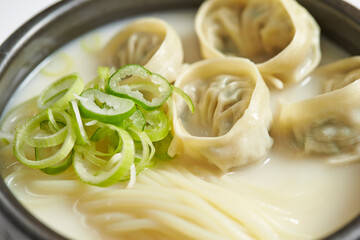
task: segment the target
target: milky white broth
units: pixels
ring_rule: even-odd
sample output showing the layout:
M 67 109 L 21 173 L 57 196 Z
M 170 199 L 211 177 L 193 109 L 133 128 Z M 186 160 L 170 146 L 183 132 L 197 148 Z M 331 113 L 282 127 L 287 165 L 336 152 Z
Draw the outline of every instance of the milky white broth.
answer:
M 360 163 L 342 166 L 330 166 L 316 158 L 298 156 L 294 153 L 275 143 L 267 159 L 261 162 L 244 167 L 223 176 L 219 175 L 217 171 L 205 164 L 191 163 L 190 157 L 182 156 L 165 164 L 181 165 L 189 169 L 194 169 L 206 179 L 216 177 L 220 185 L 229 186 L 235 182 L 234 191 L 241 194 L 244 200 L 254 207 L 262 207 L 270 214 L 274 211 L 273 219 L 283 227 L 300 233 L 309 238 L 320 238 L 332 233 L 360 213 Z M 127 19 L 99 29 L 75 40 L 61 49 L 38 66 L 19 88 L 7 106 L 7 110 L 39 94 L 42 89 L 65 74 L 78 71 L 85 81 L 90 81 L 95 77 L 98 64 L 96 58 L 96 54 L 84 49 L 85 41 L 93 51 L 103 46 L 118 30 L 132 19 Z M 45 179 L 49 177 L 36 170 L 29 170 L 29 176 L 17 177 L 8 174 L 14 169 L 14 165 L 8 166 L 2 163 L 2 175 L 7 175 L 6 182 L 13 193 L 29 211 L 51 228 L 65 236 L 75 239 L 102 239 L 101 234 L 87 225 L 84 220 L 84 212 L 80 212 L 75 207 L 81 192 L 71 191 L 71 185 L 68 195 L 62 196 L 33 191 L 28 177 L 32 175 L 39 179 Z M 200 59 L 198 44 L 194 32 L 194 11 L 180 11 L 182 12 L 156 13 L 150 15 L 163 19 L 173 26 L 182 38 L 185 55 L 185 62 L 190 63 Z M 289 102 L 306 98 L 318 94 L 318 88 L 315 82 L 307 80 L 302 83 L 282 91 L 272 90 L 271 95 L 273 114 L 277 113 L 280 102 Z M 326 40 L 322 38 L 323 63 L 346 57 L 346 53 Z M 10 158 L 4 149 L 1 153 L 1 160 Z M 269 189 L 268 193 L 258 189 Z

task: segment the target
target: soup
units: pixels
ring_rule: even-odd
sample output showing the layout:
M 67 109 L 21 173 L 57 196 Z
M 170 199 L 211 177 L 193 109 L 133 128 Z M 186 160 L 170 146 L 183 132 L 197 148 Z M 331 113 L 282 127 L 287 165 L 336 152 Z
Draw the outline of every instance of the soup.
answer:
M 291 149 L 292 144 L 284 144 L 273 134 L 274 144 L 264 158 L 251 164 L 231 169 L 225 173 L 215 164 L 211 164 L 195 157 L 189 152 L 180 153 L 172 160 L 159 162 L 154 166 L 141 172 L 137 177 L 136 182 L 131 188 L 126 188 L 128 182 L 121 182 L 105 188 L 88 185 L 78 180 L 72 168 L 56 176 L 49 176 L 39 171 L 22 165 L 13 157 L 11 144 L 1 148 L 1 173 L 12 192 L 31 213 L 51 228 L 65 236 L 74 239 L 255 239 L 316 239 L 324 237 L 335 231 L 359 214 L 360 191 L 358 187 L 360 167 L 358 163 L 336 166 L 328 165 L 317 156 L 299 154 Z M 25 80 L 8 105 L 8 110 L 36 96 L 49 84 L 66 74 L 77 71 L 86 81 L 94 80 L 99 62 L 97 55 L 114 34 L 135 19 L 128 19 L 94 31 L 74 41 L 61 49 L 45 61 Z M 195 12 L 187 11 L 154 14 L 159 18 L 171 25 L 181 37 L 184 50 L 184 63 L 196 63 L 201 58 L 193 25 Z M 300 84 L 289 85 L 282 91 L 270 88 L 271 112 L 275 116 L 279 110 L 280 102 L 294 102 L 320 94 L 320 84 L 310 76 Z M 322 43 L 322 65 L 349 56 L 339 48 L 323 38 Z M 195 131 L 204 126 L 192 119 L 189 124 Z M 188 133 L 193 131 L 187 127 Z

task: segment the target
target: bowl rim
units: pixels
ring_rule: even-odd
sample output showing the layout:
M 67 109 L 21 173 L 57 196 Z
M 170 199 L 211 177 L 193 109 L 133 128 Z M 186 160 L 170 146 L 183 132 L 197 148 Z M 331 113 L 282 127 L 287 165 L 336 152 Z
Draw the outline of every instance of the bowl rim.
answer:
M 94 0 L 86 1 L 80 1 L 62 0 L 50 6 L 33 17 L 21 26 L 6 39 L 0 47 L 0 83 L 6 72 L 13 62 L 22 51 L 29 41 L 33 41 L 39 33 L 51 23 L 59 20 L 58 19 L 66 17 L 69 12 L 76 11 L 83 6 L 95 2 Z M 60 240 L 67 239 L 48 227 L 29 212 L 16 198 L 7 187 L 2 177 L 0 177 L 0 224 L 0 239 L 2 234 L 1 230 L 14 230 L 23 232 L 19 236 L 23 239 L 49 239 Z M 323 6 L 324 5 L 328 6 L 360 29 L 360 10 L 349 3 L 341 0 L 324 0 L 320 1 L 306 0 L 299 0 L 300 4 L 304 3 L 310 4 L 309 2 Z M 138 14 L 155 11 L 170 10 L 178 9 L 179 5 L 183 8 L 192 8 L 201 4 L 202 0 L 153 0 L 150 4 L 154 3 L 154 6 L 146 5 L 139 12 L 132 12 L 127 16 L 134 16 Z M 360 238 L 360 215 L 325 239 L 331 240 L 344 239 L 356 239 Z M 87 31 L 106 24 L 121 19 L 114 16 L 106 19 L 102 22 L 92 25 Z M 121 0 L 123 1 L 132 2 L 134 6 L 137 4 L 146 2 L 146 0 Z M 51 53 L 57 50 L 57 49 L 73 39 L 69 39 L 59 46 L 51 49 Z M 7 102 L 0 104 L 1 113 Z M 353 53 L 358 54 L 360 50 L 354 50 Z M 12 239 L 11 235 L 6 239 Z M 76 35 L 81 35 L 84 31 Z M 349 51 L 353 51 L 350 47 Z

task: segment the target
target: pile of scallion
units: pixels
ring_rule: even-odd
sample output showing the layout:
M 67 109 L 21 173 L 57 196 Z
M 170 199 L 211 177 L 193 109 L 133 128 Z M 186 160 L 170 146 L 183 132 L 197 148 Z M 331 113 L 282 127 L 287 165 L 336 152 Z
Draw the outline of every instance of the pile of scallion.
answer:
M 51 85 L 41 93 L 37 100 L 37 106 L 40 113 L 30 119 L 24 124 L 16 129 L 13 145 L 13 151 L 16 158 L 25 165 L 42 171 L 48 174 L 58 174 L 72 166 L 81 181 L 98 186 L 108 186 L 120 181 L 132 179 L 144 169 L 153 165 L 155 160 L 167 158 L 167 150 L 172 138 L 170 129 L 171 125 L 171 103 L 166 103 L 174 91 L 184 98 L 193 113 L 194 108 L 190 98 L 181 90 L 171 85 L 165 78 L 146 69 L 140 65 L 125 65 L 110 75 L 110 68 L 102 67 L 98 68 L 98 77 L 86 86 L 78 74 L 71 74 L 62 78 Z

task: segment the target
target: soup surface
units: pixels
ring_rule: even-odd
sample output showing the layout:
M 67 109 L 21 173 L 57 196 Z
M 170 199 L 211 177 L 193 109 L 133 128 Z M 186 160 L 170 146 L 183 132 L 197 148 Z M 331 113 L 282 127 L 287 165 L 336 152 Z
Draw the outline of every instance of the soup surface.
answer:
M 264 238 L 270 236 L 274 239 L 317 239 L 330 234 L 338 229 L 360 213 L 360 163 L 341 166 L 331 166 L 316 158 L 300 156 L 291 150 L 291 146 L 285 146 L 275 142 L 268 157 L 263 161 L 223 174 L 213 167 L 194 161 L 188 156 L 178 156 L 173 160 L 160 163 L 140 174 L 133 188 L 123 190 L 127 183 L 120 183 L 105 189 L 87 185 L 78 181 L 71 169 L 58 176 L 48 176 L 39 171 L 27 168 L 14 160 L 11 146 L 1 148 L 1 172 L 8 186 L 14 194 L 29 211 L 51 228 L 67 237 L 74 239 L 141 239 L 145 236 L 167 236 L 168 232 L 176 234 L 174 238 L 210 238 L 209 233 L 213 233 L 212 238 L 216 239 L 224 233 L 230 239 L 235 239 L 243 234 L 250 238 Z M 18 89 L 8 105 L 7 110 L 38 95 L 42 89 L 65 74 L 78 71 L 85 81 L 91 81 L 96 75 L 96 70 L 98 66 L 97 53 L 116 32 L 133 19 L 126 19 L 89 33 L 62 48 L 39 65 Z M 163 19 L 173 27 L 181 37 L 184 49 L 185 63 L 192 63 L 200 59 L 199 49 L 193 26 L 195 11 L 165 12 L 150 15 Z M 282 102 L 292 102 L 319 94 L 319 87 L 310 77 L 303 82 L 283 91 L 271 90 L 272 111 L 275 116 Z M 349 56 L 343 51 L 323 37 L 322 42 L 322 64 Z

